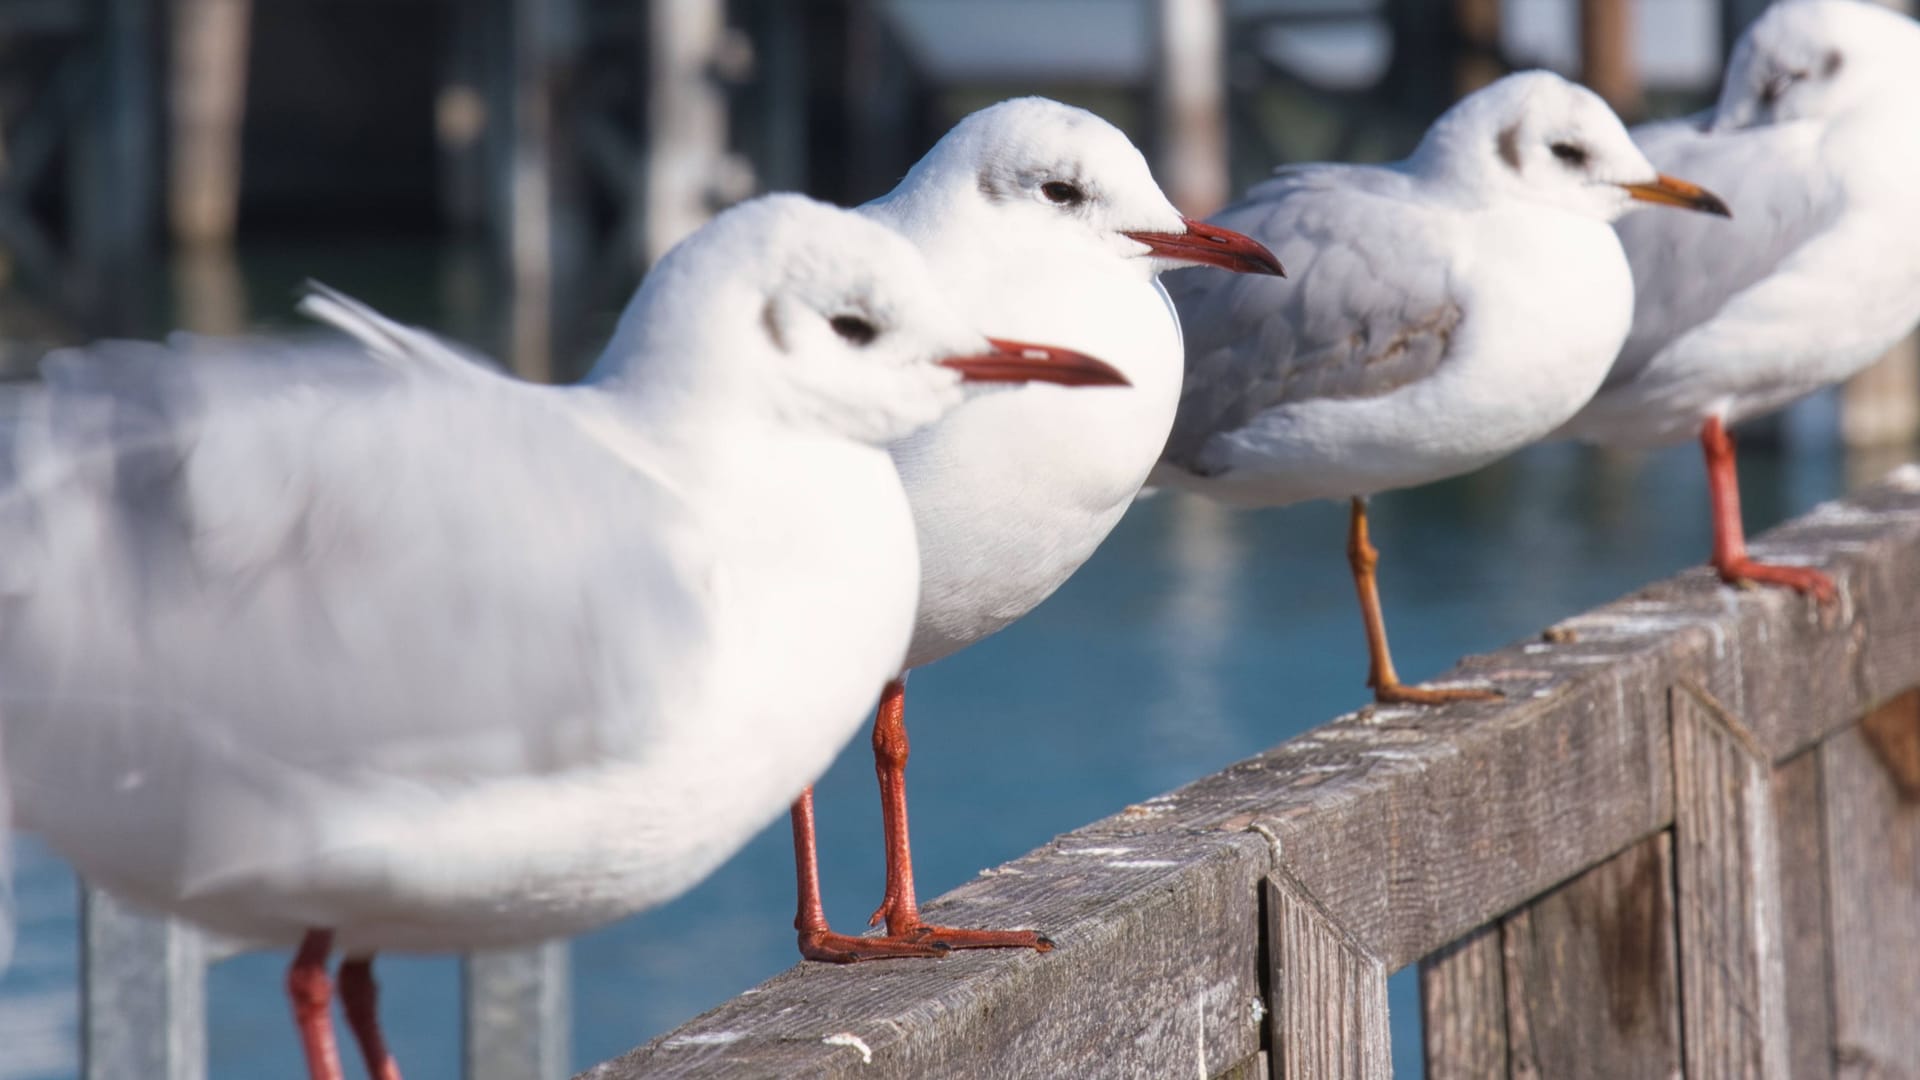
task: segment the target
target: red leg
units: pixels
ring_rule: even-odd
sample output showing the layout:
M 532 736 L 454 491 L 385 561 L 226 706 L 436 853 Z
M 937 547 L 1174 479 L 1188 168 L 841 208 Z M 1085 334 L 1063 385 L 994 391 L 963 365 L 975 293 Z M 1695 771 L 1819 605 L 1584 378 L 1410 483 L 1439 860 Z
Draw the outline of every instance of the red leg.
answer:
M 326 966 L 332 939 L 331 930 L 311 930 L 304 937 L 287 975 L 287 989 L 295 1020 L 303 1045 L 310 1080 L 343 1080 L 335 1041 L 330 1010 L 331 989 Z
M 371 957 L 343 959 L 338 971 L 338 987 L 343 1006 L 351 1028 L 361 1049 L 370 1080 L 401 1080 L 401 1074 L 385 1043 L 379 1025 L 377 1011 L 377 988 L 372 972 Z
M 792 823 L 797 877 L 798 907 L 795 922 L 800 952 L 805 959 L 836 963 L 851 963 L 859 960 L 898 957 L 938 957 L 949 950 L 943 945 L 841 935 L 830 931 L 821 900 L 816 853 L 812 792 L 809 786 L 792 805 L 790 815 Z
M 1836 598 L 1836 589 L 1830 577 L 1814 568 L 1761 563 L 1749 557 L 1746 550 L 1737 479 L 1734 445 L 1721 420 L 1712 416 L 1702 427 L 1700 439 L 1706 462 L 1713 511 L 1714 537 L 1712 564 L 1724 582 L 1731 584 L 1750 582 L 1782 585 L 1813 596 L 1821 603 L 1832 603 Z
M 870 920 L 870 925 L 885 920 L 890 937 L 957 948 L 1031 948 L 1044 952 L 1054 947 L 1050 939 L 1033 931 L 995 931 L 956 929 L 926 924 L 920 918 L 914 886 L 905 793 L 905 769 L 910 749 L 904 724 L 904 680 L 895 678 L 885 686 L 873 730 L 873 746 L 881 796 L 886 847 L 886 887 L 883 901 Z
M 1436 705 L 1465 700 L 1496 700 L 1502 696 L 1498 690 L 1470 688 L 1426 688 L 1402 684 L 1392 664 L 1377 587 L 1376 569 L 1379 552 L 1370 544 L 1365 498 L 1355 497 L 1351 501 L 1348 555 L 1363 618 L 1370 658 L 1369 684 L 1379 704 L 1407 704 Z

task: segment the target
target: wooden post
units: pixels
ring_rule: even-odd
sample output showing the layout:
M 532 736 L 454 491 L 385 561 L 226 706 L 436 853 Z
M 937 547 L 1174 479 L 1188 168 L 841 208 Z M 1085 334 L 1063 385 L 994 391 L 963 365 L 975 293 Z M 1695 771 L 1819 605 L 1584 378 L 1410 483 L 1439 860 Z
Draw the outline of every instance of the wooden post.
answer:
M 1273 1029 L 1274 1078 L 1280 1080 L 1386 1080 L 1392 1075 L 1385 964 L 1339 928 L 1297 882 L 1276 880 L 1279 873 L 1265 882 L 1270 983 L 1274 1000 L 1269 1013 Z
M 1857 374 L 1841 387 L 1840 424 L 1841 437 L 1846 446 L 1856 448 L 1903 446 L 1913 441 L 1920 432 L 1920 336 L 1908 335 L 1871 366 Z
M 1157 57 L 1155 146 L 1158 156 L 1156 172 L 1168 197 L 1184 213 L 1201 218 L 1223 206 L 1230 196 L 1228 132 L 1224 66 L 1224 14 L 1221 0 L 1155 0 Z
M 565 285 L 578 272 L 584 244 L 566 121 L 570 82 L 580 43 L 580 0 L 506 0 L 503 25 L 510 32 L 505 49 L 510 75 L 507 79 L 508 122 L 502 190 L 505 258 L 513 282 L 509 340 L 513 369 L 528 380 L 551 381 L 554 376 L 555 298 L 573 294 Z
M 647 93 L 648 137 L 641 197 L 644 209 L 638 246 L 641 266 L 650 265 L 677 241 L 709 219 L 718 202 L 731 201 L 752 188 L 750 178 L 743 185 L 738 173 L 742 166 L 727 154 L 727 105 L 724 88 L 714 78 L 713 63 L 728 41 L 724 3 L 719 0 L 650 0 L 646 39 L 650 57 Z
M 1580 39 L 1582 80 L 1624 117 L 1632 120 L 1642 112 L 1643 102 L 1634 42 L 1635 0 L 1580 0 Z
M 1792 1077 L 1833 1076 L 1833 976 L 1825 832 L 1825 803 L 1821 789 L 1823 753 L 1818 745 L 1776 766 L 1773 776 L 1773 794 L 1780 853 L 1784 973 L 1788 988 L 1787 1009 L 1790 1054 L 1787 1073 Z
M 463 961 L 465 1080 L 560 1080 L 570 1074 L 570 969 L 567 943 L 555 942 L 527 949 L 468 954 Z
M 189 246 L 230 245 L 235 231 L 240 188 L 240 142 L 245 103 L 250 0 L 173 0 L 171 7 L 170 121 L 168 207 L 171 232 L 176 242 Z
M 81 903 L 82 937 L 82 1074 L 85 1080 L 118 1080 L 129 1076 L 156 1080 L 203 1080 L 206 1074 L 204 956 L 200 934 L 181 924 L 130 910 L 102 891 L 83 887 Z
M 1675 858 L 1679 920 L 1681 1007 L 1687 1076 L 1737 1076 L 1785 1080 L 1787 1062 L 1786 993 L 1782 947 L 1779 858 L 1769 762 L 1743 724 L 1697 690 L 1676 687 L 1671 696 L 1675 805 Z
M 1632 847 L 1503 920 L 1506 1003 L 1510 1048 L 1509 1068 L 1514 1076 L 1570 1077 L 1682 1076 L 1678 975 L 1676 970 L 1671 837 L 1662 832 Z
M 1455 24 L 1459 43 L 1454 72 L 1454 92 L 1456 97 L 1462 97 L 1498 79 L 1504 72 L 1499 58 L 1501 21 L 1501 0 L 1453 0 Z
M 1916 1003 L 1920 1003 L 1920 853 L 1920 690 L 1909 692 L 1871 712 L 1859 726 L 1830 737 L 1820 748 L 1831 933 L 1832 1048 L 1848 1062 L 1847 1076 L 1900 1076 L 1920 1061 L 1920 1023 L 1916 1023 Z
M 1420 962 L 1421 999 L 1425 1048 L 1425 1074 L 1428 1080 L 1477 1080 L 1508 1077 L 1509 1052 L 1507 1010 L 1501 925 L 1487 925 Z

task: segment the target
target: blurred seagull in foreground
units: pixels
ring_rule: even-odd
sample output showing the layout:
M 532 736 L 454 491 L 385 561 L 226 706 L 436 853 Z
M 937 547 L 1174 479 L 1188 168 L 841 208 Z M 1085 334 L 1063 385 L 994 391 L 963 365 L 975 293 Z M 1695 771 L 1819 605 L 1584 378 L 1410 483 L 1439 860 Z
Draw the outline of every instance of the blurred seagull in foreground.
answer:
M 1367 532 L 1367 497 L 1472 471 L 1549 434 L 1581 407 L 1599 385 L 1630 324 L 1634 286 L 1610 223 L 1640 200 L 1726 215 L 1721 200 L 1691 184 L 1656 172 L 1600 97 L 1551 73 L 1510 75 L 1460 101 L 1436 121 L 1409 159 L 1385 166 L 1315 164 L 1283 168 L 1213 220 L 1271 243 L 1293 272 L 1291 288 L 1256 279 L 1185 273 L 1167 279 L 1187 332 L 1188 371 L 1173 431 L 1154 481 L 1247 506 L 1277 506 L 1321 497 L 1351 499 L 1349 554 L 1372 660 L 1369 683 L 1378 702 L 1433 703 L 1498 696 L 1490 690 L 1402 685 L 1391 663 L 1375 580 L 1376 553 Z
M 861 208 L 863 214 L 894 227 L 920 247 L 942 289 L 970 317 L 1004 332 L 1089 352 L 1112 362 L 1132 384 L 1127 389 L 1071 394 L 1034 386 L 975 399 L 892 450 L 913 509 L 922 555 L 921 605 L 906 668 L 929 664 L 999 630 L 1045 601 L 1092 553 L 1131 503 L 1163 445 L 1176 401 L 1182 362 L 1180 327 L 1156 276 L 1166 269 L 1198 265 L 1276 276 L 1281 266 L 1263 246 L 1234 232 L 1184 218 L 1159 190 L 1142 155 L 1118 129 L 1087 111 L 1040 98 L 1021 98 L 976 111 L 947 133 L 889 194 Z M 1051 947 L 1035 932 L 963 930 L 927 925 L 920 917 L 912 873 L 905 785 L 904 669 L 885 688 L 872 733 L 886 839 L 886 894 L 872 921 L 887 923 L 886 938 L 851 937 L 830 932 L 819 900 L 810 794 L 795 803 L 793 817 L 800 892 L 797 926 L 803 956 L 841 962 L 884 956 L 929 955 L 947 947 Z
M 1712 184 L 1736 202 L 1740 215 L 1732 225 L 1626 219 L 1618 227 L 1637 284 L 1633 330 L 1599 393 L 1562 433 L 1611 447 L 1663 445 L 1697 436 L 1705 453 L 1715 526 L 1712 565 L 1724 581 L 1781 584 L 1829 601 L 1835 595 L 1832 580 L 1814 568 L 1761 563 L 1747 555 L 1729 425 L 1770 412 L 1868 366 L 1920 320 L 1920 71 L 1920 24 L 1877 5 L 1853 0 L 1791 0 L 1768 9 L 1735 47 L 1718 105 L 1704 116 L 1636 128 L 1634 137 L 1651 160 Z
M 0 729 L 13 811 L 93 881 L 131 900 L 253 944 L 299 946 L 287 983 L 312 1077 L 339 1077 L 325 963 L 340 950 L 339 992 L 373 1077 L 398 1077 L 375 1020 L 372 953 L 502 947 L 576 933 L 672 898 L 716 868 L 825 769 L 904 658 L 913 625 L 919 573 L 910 509 L 884 447 L 962 402 L 962 380 L 1119 384 L 1116 371 L 1079 354 L 983 338 L 943 300 L 911 244 L 858 215 L 787 195 L 736 207 L 669 253 L 647 279 L 587 383 L 558 389 L 516 382 L 332 292 L 318 291 L 305 306 L 360 342 L 295 346 L 176 337 L 170 346 L 109 342 L 48 359 L 46 388 L 15 404 L 0 504 Z

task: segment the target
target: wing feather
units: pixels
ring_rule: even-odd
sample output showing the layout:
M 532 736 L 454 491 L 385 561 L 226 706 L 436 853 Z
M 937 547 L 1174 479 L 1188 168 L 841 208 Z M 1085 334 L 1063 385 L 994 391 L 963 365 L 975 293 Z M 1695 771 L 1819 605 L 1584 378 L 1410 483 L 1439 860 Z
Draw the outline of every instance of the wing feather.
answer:
M 1602 389 L 1612 389 L 1633 380 L 1666 347 L 1755 292 L 1792 286 L 1777 273 L 1820 236 L 1837 218 L 1838 202 L 1820 181 L 1818 125 L 1791 122 L 1729 132 L 1704 132 L 1699 117 L 1638 127 L 1632 134 L 1659 170 L 1696 182 L 1719 194 L 1732 209 L 1732 219 L 1651 209 L 1626 215 L 1615 225 L 1635 279 L 1635 317 L 1632 331 Z M 1781 176 L 1805 177 L 1806 183 L 1781 184 Z
M 1311 399 L 1378 397 L 1432 374 L 1446 362 L 1465 307 L 1454 286 L 1447 241 L 1409 207 L 1407 177 L 1386 167 L 1310 166 L 1283 170 L 1212 220 L 1263 241 L 1289 269 L 1290 281 L 1189 269 L 1165 276 L 1187 338 L 1188 376 L 1166 458 L 1183 467 L 1205 472 L 1202 451 L 1209 438 L 1234 431 L 1272 407 Z

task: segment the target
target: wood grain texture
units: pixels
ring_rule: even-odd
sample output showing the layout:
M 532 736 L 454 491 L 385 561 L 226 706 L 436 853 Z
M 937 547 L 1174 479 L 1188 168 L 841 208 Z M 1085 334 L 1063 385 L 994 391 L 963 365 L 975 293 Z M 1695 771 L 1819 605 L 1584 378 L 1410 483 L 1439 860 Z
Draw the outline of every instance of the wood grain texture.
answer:
M 1833 999 L 1833 1057 L 1836 1075 L 1849 1078 L 1920 1077 L 1920 803 L 1903 799 L 1895 770 L 1867 736 L 1864 727 L 1830 738 L 1820 749 L 1832 941 Z M 1899 738 L 1920 739 L 1920 692 L 1906 694 L 1878 710 L 1873 723 L 1885 737 L 1893 731 L 1905 731 Z
M 1681 1068 L 1679 985 L 1675 954 L 1671 835 L 1663 831 L 1642 841 L 1503 920 L 1501 927 L 1510 1075 L 1567 1080 L 1676 1076 Z
M 1069 1076 L 1220 1076 L 1259 1053 L 1264 1012 L 1259 967 L 1260 883 L 1270 863 L 1266 843 L 1252 834 L 1170 835 L 1119 843 L 1080 832 L 1067 835 L 928 906 L 928 919 L 960 925 L 1034 926 L 1046 929 L 1057 943 L 1054 952 L 965 952 L 942 959 L 838 966 L 805 963 L 652 1043 L 582 1075 L 602 1080 L 636 1077 L 796 1078 L 800 1077 L 1053 1078 Z
M 1274 1080 L 1388 1080 L 1393 1075 L 1385 965 L 1328 918 L 1324 909 L 1283 873 L 1267 880 L 1267 926 L 1272 994 Z
M 1778 849 L 1772 800 L 1772 772 L 1750 732 L 1703 694 L 1683 687 L 1672 692 L 1672 716 L 1675 782 L 1675 853 L 1686 1076 L 1700 1078 L 1741 1077 L 1786 1080 L 1787 1034 Z
M 1831 613 L 1780 590 L 1732 590 L 1696 570 L 1560 624 L 1552 636 L 1463 661 L 1451 677 L 1496 682 L 1507 699 L 1435 709 L 1369 708 L 1073 833 L 944 900 L 950 921 L 1040 925 L 1063 944 L 1051 956 L 969 954 L 929 964 L 796 969 L 601 1069 L 599 1076 L 938 1076 L 1221 1075 L 1260 1051 L 1259 1024 L 1248 1013 L 1259 979 L 1258 883 L 1272 871 L 1292 879 L 1361 950 L 1391 971 L 1445 946 L 1675 824 L 1677 759 L 1690 802 L 1672 851 L 1681 904 L 1682 1019 L 1690 1054 L 1698 1026 L 1704 1061 L 1751 1028 L 1757 1076 L 1785 1069 L 1778 894 L 1761 887 L 1775 851 L 1769 763 L 1817 744 L 1920 678 L 1920 470 L 1909 467 L 1876 488 L 1756 539 L 1756 554 L 1824 566 L 1845 594 Z M 1725 704 L 1747 735 L 1700 713 L 1669 721 L 1669 688 L 1685 685 Z M 865 1040 L 873 1060 L 820 1039 L 845 1031 Z
M 1798 1080 L 1833 1076 L 1832 1031 L 1832 980 L 1820 749 L 1807 750 L 1776 767 L 1772 780 L 1781 883 L 1784 970 L 1787 989 L 1786 1012 L 1789 1041 L 1788 1075 Z
M 1503 1080 L 1508 1074 L 1507 1000 L 1500 925 L 1489 924 L 1422 960 L 1420 970 L 1425 1072 L 1427 1080 Z

